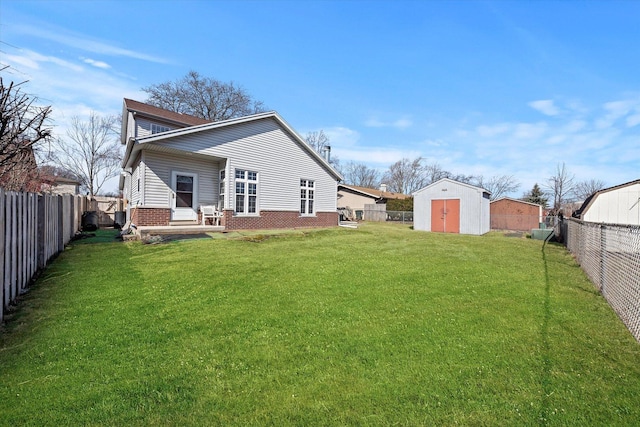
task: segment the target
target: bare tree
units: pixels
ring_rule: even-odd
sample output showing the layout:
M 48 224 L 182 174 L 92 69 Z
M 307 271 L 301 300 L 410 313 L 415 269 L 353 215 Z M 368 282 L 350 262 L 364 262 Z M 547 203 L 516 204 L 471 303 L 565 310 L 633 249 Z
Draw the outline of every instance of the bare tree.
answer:
M 182 79 L 156 84 L 141 89 L 149 95 L 146 102 L 152 105 L 175 112 L 194 116 L 213 121 L 218 121 L 264 112 L 263 102 L 255 100 L 241 87 L 236 85 L 232 82 L 226 83 L 212 78 L 204 77 L 195 71 L 190 71 Z
M 33 104 L 37 99 L 21 92 L 21 86 L 24 82 L 17 84 L 10 82 L 7 86 L 0 76 L 0 184 L 7 189 L 16 191 L 23 190 L 35 190 L 29 186 L 37 183 L 37 167 L 34 155 L 34 150 L 43 143 L 50 142 L 52 131 L 48 124 L 52 109 L 48 106 L 42 108 Z
M 491 193 L 491 200 L 495 200 L 509 193 L 517 191 L 520 185 L 513 176 L 507 175 L 496 175 L 487 180 L 480 176 L 476 178 L 476 185 L 487 190 Z
M 574 189 L 574 194 L 577 200 L 583 201 L 598 191 L 604 189 L 605 185 L 603 181 L 599 180 L 592 179 L 590 180 L 581 181 L 575 184 Z
M 341 171 L 339 158 L 335 155 L 331 156 L 331 150 L 330 141 L 329 137 L 325 134 L 323 130 L 308 132 L 304 140 L 318 153 L 324 158 L 337 170 Z
M 570 201 L 569 198 L 573 191 L 574 185 L 574 175 L 569 173 L 564 163 L 557 165 L 556 174 L 547 180 L 546 188 L 549 195 L 553 200 L 553 210 L 556 214 L 560 211 L 562 204 Z
M 318 153 L 323 154 L 323 151 L 329 147 L 330 149 L 330 141 L 329 137 L 325 134 L 323 130 L 308 132 L 304 140 Z
M 118 118 L 114 116 L 102 117 L 92 112 L 89 117 L 88 121 L 82 121 L 77 117 L 73 117 L 71 125 L 67 132 L 67 140 L 58 139 L 55 144 L 56 153 L 54 153 L 57 164 L 77 176 L 83 186 L 91 197 L 98 194 L 107 180 L 118 175 L 120 168 L 120 145 L 117 140 L 117 131 L 115 127 Z
M 444 170 L 438 163 L 434 162 L 424 166 L 424 172 L 426 180 L 424 185 L 429 185 L 443 178 L 448 178 L 452 175 L 449 172 Z
M 366 164 L 350 161 L 341 168 L 341 172 L 344 178 L 344 182 L 347 184 L 370 188 L 377 188 L 380 183 L 380 178 L 381 174 L 378 170 L 368 167 Z
M 383 176 L 382 181 L 386 184 L 389 191 L 406 194 L 410 194 L 415 191 L 427 185 L 428 181 L 422 157 L 418 157 L 413 160 L 404 158 L 391 165 L 388 170 Z

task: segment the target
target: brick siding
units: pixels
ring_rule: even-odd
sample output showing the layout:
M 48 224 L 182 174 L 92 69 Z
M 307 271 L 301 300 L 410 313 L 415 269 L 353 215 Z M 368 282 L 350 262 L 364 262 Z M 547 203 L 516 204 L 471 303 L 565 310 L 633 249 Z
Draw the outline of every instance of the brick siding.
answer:
M 498 230 L 507 230 L 528 231 L 539 227 L 540 217 L 540 207 L 505 199 L 491 202 L 490 209 L 491 229 Z
M 137 226 L 168 226 L 171 215 L 171 210 L 167 208 L 145 208 L 137 207 L 132 210 L 131 217 L 131 222 Z
M 330 227 L 338 225 L 338 213 L 319 212 L 314 217 L 302 217 L 298 212 L 280 211 L 261 211 L 259 217 L 241 216 L 234 216 L 233 211 L 226 210 L 222 222 L 226 230 L 259 229 L 307 228 L 314 227 Z
M 227 230 L 266 229 L 301 228 L 322 227 L 330 227 L 338 225 L 338 213 L 318 212 L 316 216 L 308 217 L 300 216 L 299 212 L 279 211 L 261 211 L 260 215 L 255 217 L 247 216 L 235 216 L 233 211 L 227 209 L 221 219 L 221 225 Z M 136 226 L 168 226 L 170 221 L 171 214 L 171 210 L 167 208 L 139 208 L 132 209 L 131 220 Z M 198 220 L 202 219 L 199 213 Z

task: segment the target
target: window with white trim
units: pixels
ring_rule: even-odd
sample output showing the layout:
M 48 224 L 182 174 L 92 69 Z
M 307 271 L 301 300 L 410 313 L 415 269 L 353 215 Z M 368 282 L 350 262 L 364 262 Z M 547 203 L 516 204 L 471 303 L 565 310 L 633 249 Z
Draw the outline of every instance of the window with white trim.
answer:
M 257 172 L 244 170 L 240 169 L 236 169 L 235 174 L 235 210 L 236 214 L 257 214 L 257 193 L 258 176 Z
M 151 133 L 154 134 L 159 133 L 166 132 L 171 130 L 172 129 L 166 126 L 153 123 L 152 122 L 151 126 Z
M 300 211 L 301 215 L 314 215 L 314 181 L 312 180 L 300 179 Z
M 219 204 L 218 208 L 220 211 L 224 210 L 225 191 L 226 185 L 226 180 L 225 171 L 226 170 L 222 169 L 219 174 Z

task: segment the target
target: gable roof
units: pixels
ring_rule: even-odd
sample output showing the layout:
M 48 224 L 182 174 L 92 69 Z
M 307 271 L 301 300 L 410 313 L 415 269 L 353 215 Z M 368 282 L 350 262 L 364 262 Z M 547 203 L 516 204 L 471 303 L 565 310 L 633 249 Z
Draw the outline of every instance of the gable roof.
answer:
M 572 217 L 579 218 L 589 209 L 597 197 L 601 194 L 634 185 L 640 184 L 640 179 L 636 180 L 625 183 L 615 186 L 607 188 L 597 191 L 585 199 L 581 207 L 572 213 Z
M 198 117 L 185 114 L 178 113 L 134 100 L 124 98 L 124 106 L 129 111 L 140 113 L 144 115 L 187 126 L 201 125 L 202 124 L 211 123 L 212 121 Z
M 492 204 L 501 201 L 508 201 L 526 204 L 531 205 L 537 207 L 543 207 L 539 204 L 538 204 L 522 200 L 512 198 L 508 197 L 501 197 L 500 199 L 494 200 L 490 202 Z
M 444 182 L 469 188 L 471 189 L 480 190 L 489 194 L 491 194 L 491 192 L 483 188 L 475 186 L 448 178 L 443 178 L 441 179 L 413 192 L 412 195 L 414 195 L 418 193 L 426 190 L 439 184 Z
M 406 194 L 383 191 L 379 189 L 350 185 L 342 184 L 337 185 L 339 191 L 341 187 L 363 195 L 368 196 L 375 198 L 382 199 L 406 199 L 412 197 Z
M 203 124 L 190 126 L 137 138 L 131 138 L 125 143 L 127 144 L 122 163 L 122 168 L 126 168 L 131 166 L 135 158 L 135 154 L 139 151 L 143 149 L 145 144 L 160 142 L 174 137 L 218 129 L 249 122 L 271 118 L 277 122 L 308 154 L 324 166 L 336 180 L 341 180 L 342 176 L 318 153 L 275 111 L 270 111 L 221 121 L 213 122 L 208 121 Z
M 189 115 L 178 113 L 161 108 L 148 104 L 130 99 L 124 97 L 123 104 L 121 139 L 123 146 L 128 141 L 125 141 L 126 133 L 128 127 L 129 113 L 138 114 L 163 122 L 172 124 L 178 127 L 186 127 L 210 123 L 212 121 Z

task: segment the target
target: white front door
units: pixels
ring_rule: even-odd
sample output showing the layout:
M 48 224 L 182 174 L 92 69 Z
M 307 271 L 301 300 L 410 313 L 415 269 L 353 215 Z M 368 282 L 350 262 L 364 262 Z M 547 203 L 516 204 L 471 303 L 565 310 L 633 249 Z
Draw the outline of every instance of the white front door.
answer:
M 172 171 L 171 198 L 171 220 L 197 220 L 197 200 L 198 202 L 197 191 L 198 185 L 197 174 L 184 172 Z

